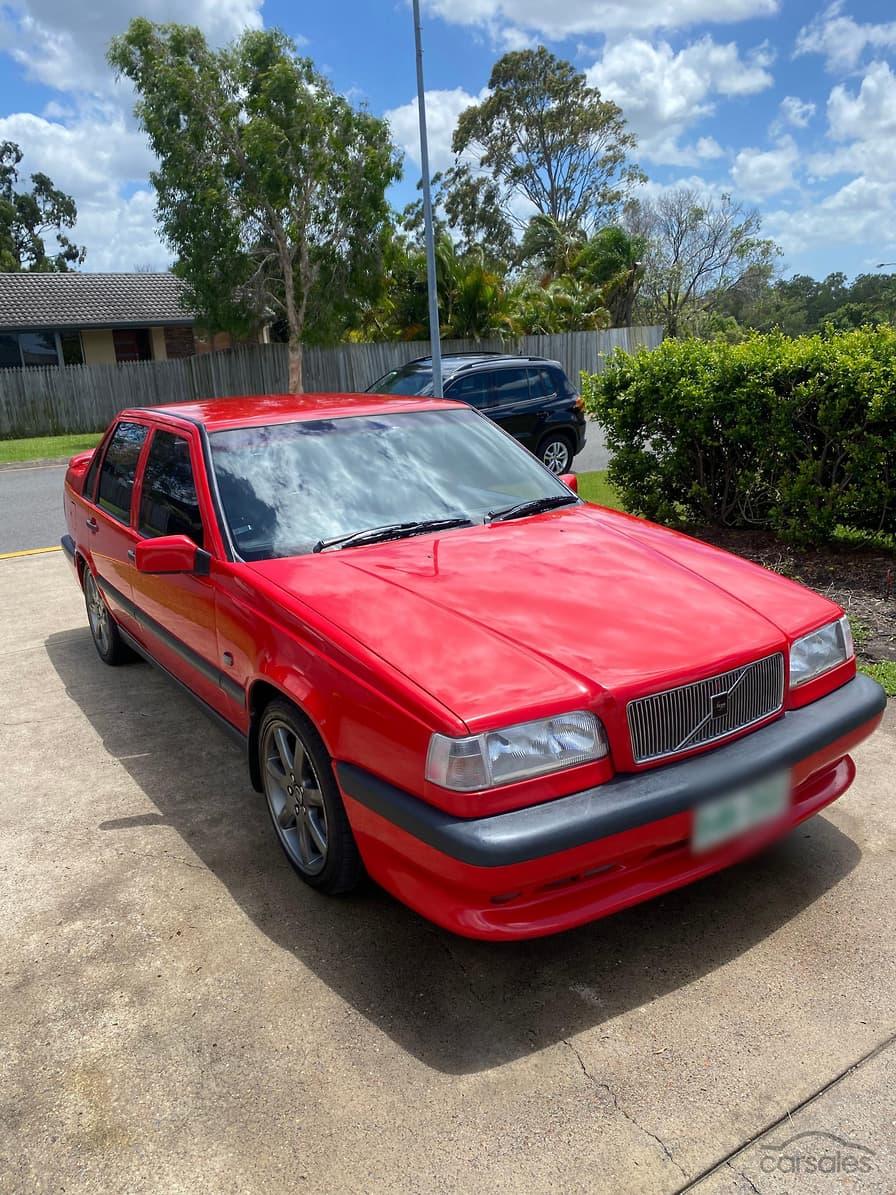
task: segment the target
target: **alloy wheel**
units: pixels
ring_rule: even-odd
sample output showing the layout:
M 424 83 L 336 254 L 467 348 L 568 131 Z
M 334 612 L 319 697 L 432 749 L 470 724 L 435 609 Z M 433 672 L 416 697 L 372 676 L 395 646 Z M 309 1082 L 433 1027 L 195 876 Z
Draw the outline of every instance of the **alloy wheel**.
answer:
M 266 729 L 263 747 L 265 793 L 275 828 L 285 850 L 297 868 L 308 875 L 318 875 L 326 865 L 328 850 L 328 828 L 326 808 L 315 768 L 295 730 L 285 722 L 275 719 Z
M 110 653 L 112 646 L 112 631 L 108 609 L 100 594 L 92 573 L 87 569 L 85 575 L 85 581 L 84 588 L 90 628 L 94 639 L 100 651 L 101 655 L 106 656 Z
M 562 439 L 556 439 L 549 442 L 544 449 L 542 455 L 543 462 L 554 475 L 561 475 L 568 470 L 570 459 L 570 453 L 567 444 Z

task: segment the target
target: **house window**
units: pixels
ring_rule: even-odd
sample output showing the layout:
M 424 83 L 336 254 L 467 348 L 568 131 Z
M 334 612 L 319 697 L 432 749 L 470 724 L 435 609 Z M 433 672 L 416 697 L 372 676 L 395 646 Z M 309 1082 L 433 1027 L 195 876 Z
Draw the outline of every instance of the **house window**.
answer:
M 0 334 L 0 368 L 17 368 L 21 366 L 21 357 L 17 335 L 13 334 Z
M 41 367 L 82 364 L 84 359 L 80 333 L 76 331 L 65 331 L 46 330 L 0 334 L 0 368 Z
M 113 339 L 116 359 L 118 363 L 153 360 L 151 337 L 149 328 L 136 328 L 134 329 L 113 329 Z
M 59 339 L 62 362 L 66 365 L 80 365 L 84 363 L 84 357 L 81 336 L 78 331 L 67 331 L 59 333 Z
M 22 357 L 22 364 L 27 367 L 54 366 L 59 365 L 59 357 L 55 334 L 51 332 L 28 332 L 19 334 L 19 345 Z

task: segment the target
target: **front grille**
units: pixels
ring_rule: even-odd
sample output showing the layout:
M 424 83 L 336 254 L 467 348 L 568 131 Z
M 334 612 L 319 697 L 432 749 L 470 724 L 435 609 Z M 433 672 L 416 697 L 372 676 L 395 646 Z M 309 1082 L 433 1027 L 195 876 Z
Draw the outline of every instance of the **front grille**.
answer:
M 784 665 L 783 655 L 779 653 L 706 680 L 679 687 L 628 703 L 627 712 L 635 762 L 642 763 L 677 754 L 718 740 L 760 721 L 781 709 L 783 703 Z

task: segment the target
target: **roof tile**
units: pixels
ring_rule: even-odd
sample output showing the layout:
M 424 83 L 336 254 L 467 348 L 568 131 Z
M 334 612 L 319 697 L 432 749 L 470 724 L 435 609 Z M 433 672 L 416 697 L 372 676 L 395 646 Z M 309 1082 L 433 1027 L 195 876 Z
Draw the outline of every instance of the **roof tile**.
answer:
M 22 330 L 46 328 L 77 328 L 151 325 L 192 322 L 196 314 L 180 305 L 185 285 L 171 273 L 68 273 L 0 273 L 0 330 Z

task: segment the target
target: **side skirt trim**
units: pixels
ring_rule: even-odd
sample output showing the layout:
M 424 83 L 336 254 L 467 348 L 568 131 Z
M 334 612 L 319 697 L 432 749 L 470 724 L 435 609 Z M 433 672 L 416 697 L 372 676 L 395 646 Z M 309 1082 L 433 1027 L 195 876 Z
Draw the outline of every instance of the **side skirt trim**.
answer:
M 245 694 L 242 687 L 171 633 L 156 620 L 145 613 L 132 601 L 101 577 L 97 576 L 96 580 L 100 589 L 128 612 L 136 621 L 159 639 L 171 650 L 183 658 L 185 662 L 223 690 L 231 700 L 245 709 Z M 141 654 L 146 654 L 145 650 L 141 650 Z

